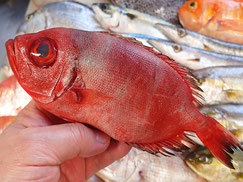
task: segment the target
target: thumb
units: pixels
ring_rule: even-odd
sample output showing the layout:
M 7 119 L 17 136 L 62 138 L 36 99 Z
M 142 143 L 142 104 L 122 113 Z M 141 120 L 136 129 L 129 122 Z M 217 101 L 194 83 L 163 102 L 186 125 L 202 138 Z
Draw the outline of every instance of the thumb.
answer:
M 109 145 L 110 141 L 110 137 L 107 135 L 97 130 L 91 129 L 84 125 L 80 123 L 71 123 L 67 124 L 53 125 L 49 126 L 41 127 L 26 128 L 24 132 L 21 132 L 28 141 L 21 142 L 28 144 L 28 149 L 26 149 L 31 151 L 26 152 L 27 156 L 32 154 L 37 155 L 42 159 L 38 161 L 34 160 L 39 164 L 44 162 L 46 166 L 46 159 L 51 156 L 51 160 L 47 160 L 53 162 L 53 158 L 56 164 L 60 164 L 64 161 L 72 159 L 78 156 L 83 157 L 88 157 L 96 155 L 105 151 Z

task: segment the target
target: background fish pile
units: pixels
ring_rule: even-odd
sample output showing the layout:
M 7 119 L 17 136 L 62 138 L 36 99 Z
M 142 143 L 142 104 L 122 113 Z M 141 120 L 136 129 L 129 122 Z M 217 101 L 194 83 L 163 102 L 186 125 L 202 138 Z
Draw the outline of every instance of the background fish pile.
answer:
M 225 42 L 208 37 L 185 29 L 180 26 L 177 16 L 177 10 L 187 1 L 169 0 L 146 0 L 142 1 L 128 0 L 113 0 L 110 2 L 107 0 L 80 0 L 76 2 L 55 2 L 58 0 L 32 0 L 29 5 L 24 23 L 18 29 L 17 34 L 31 33 L 54 27 L 63 27 L 79 29 L 91 31 L 108 31 L 118 33 L 123 36 L 132 37 L 140 41 L 145 45 L 153 48 L 157 51 L 170 57 L 190 70 L 196 77 L 195 83 L 204 91 L 202 94 L 204 107 L 200 108 L 201 112 L 214 118 L 222 124 L 229 130 L 236 135 L 239 140 L 243 143 L 243 49 L 243 45 Z M 125 157 L 97 173 L 100 178 L 105 181 L 154 181 L 179 181 L 177 182 L 191 181 L 196 182 L 209 180 L 210 181 L 243 181 L 242 164 L 243 159 L 235 158 L 237 169 L 232 170 L 224 166 L 213 157 L 206 148 L 200 148 L 188 154 L 183 154 L 179 157 L 167 158 L 163 156 L 159 158 L 144 152 L 134 149 Z M 21 89 L 16 80 L 11 80 L 0 84 L 0 103 L 6 107 L 6 103 L 10 105 L 7 114 L 5 108 L 0 109 L 0 123 L 7 120 L 2 116 L 15 116 L 29 101 L 28 95 Z M 2 80 L 11 74 L 8 68 L 6 60 L 4 69 L 1 69 L 0 78 Z M 184 160 L 190 168 L 185 165 Z

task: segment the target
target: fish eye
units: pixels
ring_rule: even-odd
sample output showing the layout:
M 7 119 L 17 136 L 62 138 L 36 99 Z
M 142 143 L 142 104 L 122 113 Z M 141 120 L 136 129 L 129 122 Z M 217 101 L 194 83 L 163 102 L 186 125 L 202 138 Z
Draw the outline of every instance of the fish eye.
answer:
M 184 29 L 180 28 L 177 30 L 179 37 L 183 38 L 181 37 L 183 37 L 187 35 L 186 31 Z
M 106 10 L 108 9 L 107 5 L 102 3 L 101 2 L 100 8 L 105 11 Z
M 198 160 L 204 164 L 211 164 L 212 163 L 212 159 L 211 159 L 207 156 L 204 155 L 204 156 L 199 157 Z
M 191 9 L 196 9 L 197 7 L 197 2 L 194 0 L 192 2 L 191 0 L 188 4 L 188 8 Z
M 55 60 L 57 53 L 56 53 L 57 51 L 53 43 L 53 41 L 47 38 L 41 38 L 39 39 L 38 39 L 32 43 L 31 48 L 30 55 L 34 63 L 41 67 L 47 67 L 52 65 L 55 61 Z
M 180 45 L 176 44 L 175 44 L 171 47 L 173 47 L 175 53 L 176 52 L 177 53 L 181 51 L 182 49 Z

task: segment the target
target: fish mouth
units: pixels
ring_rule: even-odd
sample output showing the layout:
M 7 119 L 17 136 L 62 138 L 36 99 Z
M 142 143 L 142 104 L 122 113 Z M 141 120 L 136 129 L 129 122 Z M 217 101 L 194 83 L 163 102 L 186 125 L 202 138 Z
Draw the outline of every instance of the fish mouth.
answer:
M 14 72 L 15 76 L 17 73 L 17 69 L 15 64 L 16 62 L 15 46 L 15 41 L 12 39 L 8 40 L 5 44 L 5 48 L 6 47 L 8 59 L 13 72 Z

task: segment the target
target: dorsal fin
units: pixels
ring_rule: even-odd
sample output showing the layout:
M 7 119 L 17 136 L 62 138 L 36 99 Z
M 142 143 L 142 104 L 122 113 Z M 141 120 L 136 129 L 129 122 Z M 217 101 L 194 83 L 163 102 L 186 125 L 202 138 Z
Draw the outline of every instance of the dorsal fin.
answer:
M 147 50 L 152 53 L 156 55 L 165 62 L 169 65 L 181 76 L 188 87 L 191 91 L 193 98 L 192 102 L 198 107 L 202 106 L 202 102 L 200 101 L 205 101 L 205 100 L 201 94 L 199 93 L 204 91 L 199 87 L 197 86 L 197 82 L 198 82 L 195 76 L 189 71 L 184 67 L 167 56 L 157 52 L 152 48 L 144 45 L 140 42 L 134 38 L 129 37 L 125 37 L 121 35 L 113 33 L 105 32 L 104 33 L 120 38 L 121 38 L 127 41 L 135 44 L 139 46 L 142 46 Z

